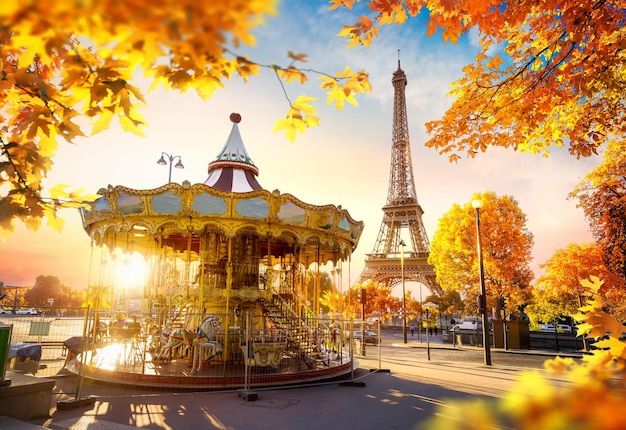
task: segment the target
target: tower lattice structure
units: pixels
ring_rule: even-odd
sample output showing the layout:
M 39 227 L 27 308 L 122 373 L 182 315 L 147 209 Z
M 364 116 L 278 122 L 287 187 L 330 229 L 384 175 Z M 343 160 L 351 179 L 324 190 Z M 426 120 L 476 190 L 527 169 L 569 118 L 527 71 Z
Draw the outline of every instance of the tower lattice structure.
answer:
M 393 74 L 392 82 L 394 89 L 393 135 L 389 185 L 386 205 L 382 208 L 384 213 L 382 224 L 372 254 L 366 254 L 365 267 L 359 278 L 359 282 L 370 280 L 383 283 L 390 288 L 403 281 L 402 266 L 404 266 L 404 280 L 420 282 L 428 288 L 433 294 L 442 295 L 443 291 L 436 281 L 434 267 L 427 262 L 430 250 L 428 237 L 422 220 L 423 210 L 417 200 L 411 157 L 405 91 L 407 79 L 398 59 L 398 69 Z M 408 235 L 411 241 L 403 248 L 401 244 Z M 401 235 L 404 229 L 408 233 Z

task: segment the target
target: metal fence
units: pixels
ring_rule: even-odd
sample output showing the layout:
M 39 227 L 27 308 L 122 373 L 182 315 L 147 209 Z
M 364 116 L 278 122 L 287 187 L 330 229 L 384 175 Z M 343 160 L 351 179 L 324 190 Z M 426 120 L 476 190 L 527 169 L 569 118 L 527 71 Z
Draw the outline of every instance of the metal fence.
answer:
M 8 358 L 9 364 L 8 368 L 33 374 L 37 376 L 52 376 L 60 372 L 65 365 L 68 355 L 68 345 L 81 338 L 85 321 L 85 309 L 79 308 L 49 308 L 45 311 L 38 311 L 37 315 L 25 314 L 6 314 L 0 315 L 0 323 L 13 326 L 11 340 L 11 347 Z
M 139 386 L 151 391 L 194 390 L 218 390 L 268 388 L 311 383 L 349 377 L 354 372 L 355 358 L 367 352 L 372 355 L 380 343 L 380 329 L 341 319 L 288 317 L 266 313 L 241 313 L 210 315 L 189 313 L 166 317 L 149 314 L 103 311 L 89 311 L 85 309 L 50 309 L 38 315 L 0 315 L 0 323 L 13 325 L 9 368 L 45 377 L 70 370 L 89 379 Z

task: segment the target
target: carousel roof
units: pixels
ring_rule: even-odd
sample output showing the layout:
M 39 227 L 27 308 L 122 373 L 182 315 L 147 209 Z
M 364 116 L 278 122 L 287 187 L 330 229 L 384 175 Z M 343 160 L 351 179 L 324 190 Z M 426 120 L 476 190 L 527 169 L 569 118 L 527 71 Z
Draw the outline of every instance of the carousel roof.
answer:
M 98 191 L 101 197 L 81 210 L 83 227 L 97 245 L 105 245 L 112 249 L 123 245 L 130 249 L 142 251 L 159 245 L 178 250 L 200 251 L 200 245 L 206 232 L 217 231 L 229 237 L 245 232 L 253 232 L 262 237 L 271 238 L 272 245 L 280 242 L 290 246 L 297 244 L 301 249 L 301 255 L 316 261 L 346 259 L 356 248 L 363 229 L 363 222 L 354 220 L 344 208 L 330 204 L 319 206 L 303 202 L 292 195 L 275 190 L 271 192 L 262 188 L 256 180 L 258 169 L 251 160 L 243 144 L 238 128 L 240 114 L 230 114 L 233 125 L 230 135 L 216 160 L 209 164 L 209 178 L 203 183 L 192 184 L 185 180 L 182 184 L 170 183 L 152 190 L 138 190 L 120 186 L 109 186 Z
M 230 134 L 223 148 L 218 154 L 217 159 L 208 165 L 208 171 L 209 175 L 204 184 L 223 191 L 234 192 L 247 192 L 255 190 L 262 189 L 256 178 L 259 172 L 246 150 L 238 128 L 238 124 L 241 120 L 241 116 L 237 113 L 231 113 L 230 118 L 233 124 Z

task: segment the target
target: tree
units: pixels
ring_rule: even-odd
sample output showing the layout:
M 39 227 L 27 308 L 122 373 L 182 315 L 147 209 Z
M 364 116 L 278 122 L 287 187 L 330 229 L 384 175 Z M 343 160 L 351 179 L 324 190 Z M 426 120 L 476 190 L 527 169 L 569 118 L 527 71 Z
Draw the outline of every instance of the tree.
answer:
M 622 142 L 611 142 L 603 154 L 603 162 L 591 172 L 579 183 L 571 194 L 572 197 L 577 198 L 580 206 L 583 210 L 588 221 L 594 238 L 601 250 L 605 266 L 616 275 L 626 280 L 626 144 Z
M 114 117 L 118 119 L 123 129 L 141 135 L 145 124 L 138 108 L 146 102 L 136 82 L 137 71 L 141 71 L 154 88 L 159 86 L 180 91 L 195 90 L 199 96 L 208 99 L 230 79 L 237 75 L 245 81 L 265 69 L 276 75 L 287 99 L 287 114 L 276 123 L 275 131 L 283 131 L 292 142 L 297 133 L 319 124 L 312 97 L 300 96 L 291 101 L 283 85 L 292 82 L 305 83 L 310 74 L 320 75 L 320 87 L 328 92 L 327 101 L 342 110 L 346 102 L 356 106 L 355 94 L 372 90 L 365 71 L 352 72 L 348 66 L 334 75 L 298 67 L 307 61 L 306 54 L 288 52 L 285 66 L 260 64 L 236 52 L 243 45 L 252 46 L 255 42 L 251 30 L 269 16 L 276 14 L 276 0 L 259 1 L 198 0 L 181 2 L 168 0 L 86 1 L 79 4 L 34 0 L 29 2 L 5 1 L 0 7 L 0 158 L 0 238 L 12 233 L 14 219 L 21 219 L 29 229 L 38 229 L 44 216 L 51 227 L 60 230 L 63 222 L 56 215 L 58 207 L 75 207 L 97 196 L 67 190 L 61 183 L 44 193 L 42 180 L 51 168 L 59 141 L 72 142 L 76 137 L 98 133 L 108 128 Z
M 42 306 L 46 305 L 49 298 L 53 298 L 57 302 L 63 293 L 64 286 L 61 282 L 58 276 L 46 275 L 40 275 L 36 278 L 34 286 L 25 293 L 25 299 L 28 304 L 38 306 Z
M 308 301 L 313 305 L 314 301 L 316 298 L 316 291 L 315 282 L 317 271 L 307 270 L 306 273 L 306 296 Z M 330 275 L 326 272 L 320 271 L 319 291 L 317 293 L 317 299 L 323 297 L 326 293 L 331 292 L 333 288 L 333 284 Z
M 481 194 L 475 194 L 472 200 L 479 200 L 483 203 L 480 212 L 484 269 L 487 298 L 506 297 L 511 308 L 526 301 L 533 276 L 529 266 L 533 243 L 533 236 L 526 227 L 526 216 L 520 209 L 516 200 L 510 196 L 499 197 L 492 191 Z M 429 263 L 434 265 L 438 284 L 446 291 L 458 291 L 467 298 L 466 311 L 478 314 L 476 299 L 479 293 L 479 265 L 477 253 L 476 230 L 476 215 L 471 202 L 463 206 L 455 205 L 439 219 L 438 227 L 431 244 Z
M 463 312 L 464 308 L 464 304 L 462 300 L 461 296 L 458 291 L 452 290 L 444 291 L 444 293 L 442 296 L 434 295 L 429 295 L 425 300 L 426 303 L 430 302 L 435 304 L 438 306 L 439 312 L 443 315 L 454 315 Z
M 571 242 L 565 249 L 557 250 L 546 263 L 539 266 L 546 271 L 536 282 L 534 289 L 534 302 L 526 308 L 531 320 L 548 322 L 562 316 L 571 316 L 577 313 L 579 308 L 584 305 L 583 300 L 585 291 L 579 280 L 595 276 L 604 281 L 598 292 L 607 298 L 606 303 L 610 305 L 609 297 L 613 298 L 613 305 L 606 310 L 615 316 L 615 303 L 622 303 L 626 295 L 626 286 L 623 279 L 616 276 L 607 269 L 603 261 L 601 248 L 597 245 L 592 243 L 579 245 Z
M 361 293 L 362 288 L 366 290 L 366 302 L 364 308 L 364 319 L 376 311 L 381 317 L 381 321 L 393 315 L 397 315 L 400 311 L 402 307 L 402 300 L 391 295 L 391 289 L 380 283 L 368 280 L 362 283 L 358 283 L 351 287 L 347 299 L 348 306 L 346 315 L 349 317 L 360 317 L 362 312 Z M 410 292 L 407 292 L 407 308 L 411 307 Z
M 426 145 L 448 155 L 451 161 L 458 160 L 464 151 L 470 158 L 492 146 L 508 147 L 525 152 L 548 154 L 551 147 L 568 146 L 571 154 L 577 157 L 594 155 L 599 147 L 626 132 L 625 110 L 623 102 L 626 88 L 623 72 L 626 59 L 624 52 L 626 4 L 623 0 L 581 2 L 577 0 L 547 0 L 542 2 L 419 0 L 367 0 L 356 24 L 345 26 L 339 35 L 349 38 L 349 46 L 360 44 L 369 46 L 383 25 L 402 25 L 410 18 L 424 13 L 428 19 L 427 35 L 432 35 L 440 31 L 444 41 L 456 43 L 463 34 L 475 29 L 480 37 L 480 46 L 474 62 L 463 68 L 464 76 L 452 84 L 453 104 L 441 119 L 427 123 L 427 131 L 433 135 Z M 331 10 L 341 6 L 353 9 L 361 0 L 331 0 Z

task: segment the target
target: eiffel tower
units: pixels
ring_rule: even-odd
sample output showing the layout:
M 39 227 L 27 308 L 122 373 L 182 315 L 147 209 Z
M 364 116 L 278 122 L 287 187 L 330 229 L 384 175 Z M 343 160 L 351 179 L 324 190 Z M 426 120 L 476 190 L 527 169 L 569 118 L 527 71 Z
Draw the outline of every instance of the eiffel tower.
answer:
M 406 103 L 405 88 L 407 84 L 407 79 L 398 59 L 398 69 L 393 74 L 392 82 L 394 89 L 393 135 L 390 178 L 386 205 L 382 208 L 384 212 L 383 220 L 372 254 L 366 254 L 365 266 L 359 278 L 359 282 L 370 280 L 383 283 L 390 288 L 402 282 L 402 257 L 404 257 L 404 280 L 419 282 L 427 287 L 433 294 L 442 295 L 443 291 L 436 281 L 434 267 L 427 262 L 430 250 L 429 242 L 422 220 L 423 211 L 417 199 L 411 159 Z M 410 250 L 403 249 L 402 230 L 407 230 L 410 237 Z

